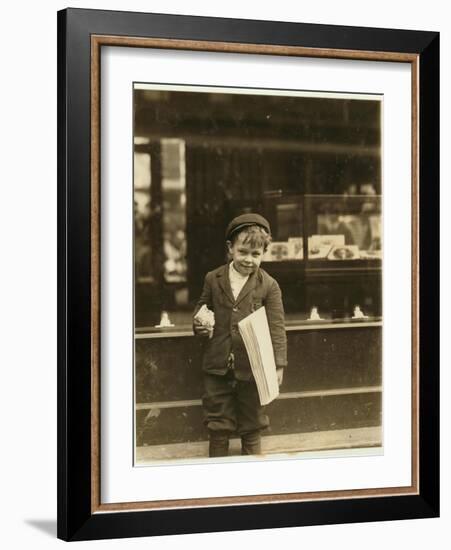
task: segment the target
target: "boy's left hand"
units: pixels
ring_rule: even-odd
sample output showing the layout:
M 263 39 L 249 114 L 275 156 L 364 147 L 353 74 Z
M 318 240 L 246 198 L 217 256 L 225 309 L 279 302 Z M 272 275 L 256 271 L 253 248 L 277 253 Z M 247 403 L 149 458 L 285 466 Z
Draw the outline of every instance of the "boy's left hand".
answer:
M 283 374 L 284 370 L 283 367 L 278 367 L 280 368 L 276 368 L 277 377 L 278 381 L 278 382 L 279 387 L 282 383 L 283 381 Z

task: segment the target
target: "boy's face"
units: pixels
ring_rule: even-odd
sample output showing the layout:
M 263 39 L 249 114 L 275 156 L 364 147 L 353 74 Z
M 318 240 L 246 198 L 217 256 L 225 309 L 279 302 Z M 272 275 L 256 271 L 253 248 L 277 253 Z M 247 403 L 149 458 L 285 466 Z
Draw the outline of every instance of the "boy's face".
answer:
M 243 243 L 243 239 L 247 236 L 243 233 L 240 233 L 233 244 L 229 240 L 227 243 L 229 252 L 232 258 L 233 264 L 236 270 L 243 275 L 249 275 L 255 271 L 260 265 L 264 254 L 264 250 L 263 246 L 256 248 L 252 247 L 249 243 Z

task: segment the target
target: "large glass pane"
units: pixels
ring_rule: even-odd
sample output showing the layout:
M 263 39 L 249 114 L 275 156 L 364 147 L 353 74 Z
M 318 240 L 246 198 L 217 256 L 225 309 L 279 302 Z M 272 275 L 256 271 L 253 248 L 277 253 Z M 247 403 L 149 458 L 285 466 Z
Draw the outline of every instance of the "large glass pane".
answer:
M 152 89 L 152 85 L 137 85 L 134 93 L 135 121 L 134 205 L 135 213 L 135 319 L 137 330 L 159 332 L 191 332 L 191 311 L 200 295 L 205 274 L 227 261 L 224 230 L 233 217 L 246 212 L 257 212 L 268 218 L 272 231 L 272 243 L 265 254 L 262 267 L 277 280 L 282 290 L 287 323 L 294 325 L 315 320 L 351 321 L 361 311 L 361 320 L 379 318 L 381 314 L 382 217 L 381 206 L 381 101 L 379 97 L 329 97 L 280 94 L 270 90 L 259 93 L 248 90 L 225 91 L 194 87 L 174 90 Z

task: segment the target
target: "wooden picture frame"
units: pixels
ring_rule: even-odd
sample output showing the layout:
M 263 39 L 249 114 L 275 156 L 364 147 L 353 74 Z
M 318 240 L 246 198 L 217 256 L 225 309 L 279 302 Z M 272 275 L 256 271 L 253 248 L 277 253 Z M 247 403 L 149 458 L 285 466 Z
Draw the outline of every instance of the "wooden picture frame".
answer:
M 351 27 L 78 9 L 67 9 L 58 13 L 58 537 L 67 540 L 81 540 L 371 521 L 436 517 L 439 513 L 439 319 L 438 279 L 439 251 L 438 225 L 439 178 L 439 34 L 434 32 Z M 411 441 L 412 478 L 410 486 L 277 494 L 246 495 L 201 499 L 152 500 L 139 502 L 101 503 L 100 395 L 101 271 L 100 267 L 101 187 L 100 93 L 101 51 L 103 47 L 126 48 L 145 48 L 230 54 L 358 60 L 405 63 L 411 66 L 412 133 L 411 138 L 412 326 L 412 408 Z

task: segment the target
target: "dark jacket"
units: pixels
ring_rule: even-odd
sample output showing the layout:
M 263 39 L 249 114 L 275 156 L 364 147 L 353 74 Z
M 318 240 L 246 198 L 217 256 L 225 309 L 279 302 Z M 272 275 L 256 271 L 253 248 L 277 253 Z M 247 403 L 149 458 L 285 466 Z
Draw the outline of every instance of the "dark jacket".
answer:
M 228 360 L 231 350 L 234 354 L 236 378 L 248 380 L 252 377 L 252 373 L 247 353 L 238 328 L 238 322 L 260 307 L 265 305 L 274 352 L 276 367 L 283 367 L 287 366 L 287 351 L 283 304 L 280 287 L 276 281 L 260 267 L 250 275 L 235 301 L 229 279 L 229 264 L 226 264 L 206 274 L 201 296 L 194 310 L 194 316 L 202 305 L 206 304 L 215 313 L 215 324 L 212 339 L 205 338 L 205 347 L 203 359 L 203 370 L 212 374 L 225 374 L 228 367 Z

